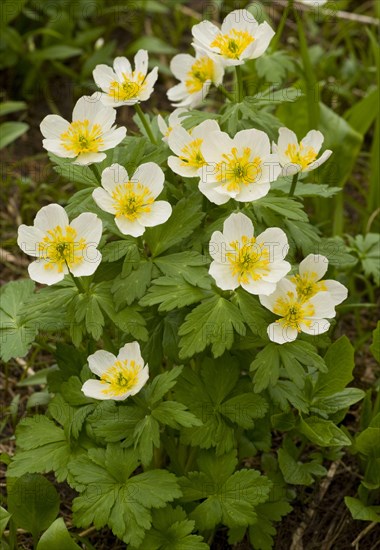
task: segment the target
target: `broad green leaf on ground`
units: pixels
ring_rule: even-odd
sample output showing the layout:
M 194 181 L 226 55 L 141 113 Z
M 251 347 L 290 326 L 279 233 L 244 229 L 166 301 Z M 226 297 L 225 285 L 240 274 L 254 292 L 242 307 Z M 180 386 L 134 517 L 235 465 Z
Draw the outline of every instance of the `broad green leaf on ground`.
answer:
M 227 454 L 218 457 L 212 452 L 203 452 L 198 459 L 199 471 L 190 472 L 187 476 L 180 479 L 180 485 L 183 493 L 182 502 L 199 502 L 189 515 L 190 519 L 195 520 L 196 526 L 201 530 L 212 529 L 220 523 L 232 528 L 251 525 L 256 519 L 255 507 L 267 500 L 272 485 L 270 480 L 255 470 L 242 469 L 235 472 L 237 464 L 236 452 L 232 451 Z
M 380 506 L 367 506 L 362 502 L 358 499 L 352 497 L 346 496 L 344 499 L 346 505 L 350 511 L 353 519 L 358 520 L 380 523 Z
M 25 304 L 33 294 L 35 286 L 33 281 L 29 280 L 11 281 L 2 287 L 0 295 L 1 300 L 0 304 L 0 337 L 1 345 L 0 356 L 5 362 L 14 357 L 22 357 L 27 353 L 38 331 L 38 323 L 26 320 L 26 315 Z
M 43 534 L 40 539 L 37 546 L 36 550 L 52 550 L 53 548 L 57 549 L 68 550 L 81 550 L 81 547 L 77 545 L 71 537 L 68 531 L 64 522 L 63 518 L 57 518 Z
M 307 463 L 303 463 L 294 459 L 285 449 L 279 449 L 278 454 L 278 459 L 280 468 L 286 482 L 290 484 L 303 485 L 310 485 L 315 482 L 313 476 L 324 476 L 327 472 L 324 467 L 314 460 Z
M 202 301 L 209 294 L 204 290 L 189 283 L 180 276 L 174 277 L 163 276 L 154 280 L 152 285 L 148 290 L 144 297 L 140 300 L 139 305 L 144 307 L 158 305 L 158 311 L 164 312 L 190 305 Z
M 179 330 L 180 339 L 180 358 L 187 358 L 201 352 L 210 344 L 214 357 L 218 357 L 231 348 L 234 338 L 234 332 L 244 336 L 246 331 L 243 318 L 241 313 L 235 305 L 220 296 L 215 296 L 204 301 L 190 312 L 186 317 L 185 321 Z
M 162 509 L 154 510 L 152 514 L 152 528 L 147 533 L 139 549 L 140 550 L 208 550 L 209 546 L 204 541 L 203 537 L 191 534 L 195 526 L 195 522 L 188 519 L 186 512 L 180 506 L 174 507 L 169 505 Z
M 46 530 L 55 519 L 59 511 L 60 499 L 57 491 L 53 484 L 40 474 L 26 474 L 17 479 L 9 478 L 7 485 L 7 504 L 9 512 L 12 514 L 12 519 L 16 526 L 32 533 L 35 539 L 42 531 Z
M 336 446 L 340 447 L 345 446 L 350 446 L 351 442 L 350 438 L 330 420 L 324 420 L 315 416 L 311 416 L 305 419 L 300 418 L 299 428 L 300 432 L 306 436 L 311 442 L 319 446 L 326 447 L 331 447 Z
M 77 526 L 86 528 L 92 524 L 98 529 L 108 525 L 116 536 L 128 544 L 137 546 L 141 544 L 147 531 L 151 528 L 152 518 L 152 509 L 165 507 L 167 503 L 181 496 L 181 492 L 175 476 L 165 470 L 150 470 L 146 472 L 132 475 L 138 467 L 139 463 L 136 452 L 130 449 L 123 449 L 118 445 L 109 444 L 106 449 L 90 449 L 87 454 L 71 462 L 70 469 L 73 480 L 73 486 L 81 493 L 73 501 L 74 521 Z

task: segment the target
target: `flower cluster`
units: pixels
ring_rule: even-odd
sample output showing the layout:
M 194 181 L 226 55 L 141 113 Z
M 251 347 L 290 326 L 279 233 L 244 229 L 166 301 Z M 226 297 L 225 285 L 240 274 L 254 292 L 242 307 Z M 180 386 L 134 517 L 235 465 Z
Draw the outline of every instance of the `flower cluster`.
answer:
M 180 83 L 169 89 L 168 97 L 176 108 L 166 122 L 160 114 L 157 120 L 162 139 L 172 152 L 167 161 L 170 170 L 184 178 L 197 178 L 199 191 L 212 203 L 222 206 L 230 200 L 245 204 L 249 214 L 249 203 L 268 195 L 272 182 L 281 176 L 297 177 L 318 167 L 329 158 L 332 152 L 328 150 L 318 157 L 324 139 L 321 132 L 312 129 L 300 142 L 294 132 L 287 128 L 280 128 L 277 143 L 271 143 L 266 132 L 256 129 L 244 129 L 231 136 L 221 129 L 217 120 L 210 118 L 189 129 L 183 127 L 190 109 L 200 105 L 212 86 L 221 87 L 226 72 L 262 55 L 268 48 L 274 32 L 266 22 L 259 24 L 247 10 L 235 10 L 226 17 L 220 28 L 205 20 L 193 27 L 195 56 L 180 53 L 171 60 L 171 70 Z M 164 190 L 165 173 L 154 161 L 141 164 L 131 173 L 106 153 L 121 144 L 127 133 L 126 127 L 115 127 L 116 107 L 133 106 L 152 142 L 157 143 L 139 104 L 150 98 L 158 75 L 157 66 L 148 73 L 148 53 L 141 49 L 134 57 L 134 69 L 126 57 L 116 57 L 112 67 L 98 64 L 93 73 L 94 81 L 102 91 L 78 99 L 69 122 L 57 115 L 49 115 L 42 121 L 43 147 L 58 157 L 70 159 L 73 164 L 90 166 L 98 178 L 98 185 L 91 194 L 95 207 L 112 216 L 116 232 L 136 238 L 141 237 L 147 228 L 165 223 L 172 214 L 172 206 L 166 200 L 157 200 Z M 323 279 L 329 263 L 323 255 L 310 254 L 299 265 L 299 272 L 291 275 L 292 267 L 286 259 L 289 247 L 287 236 L 280 227 L 271 227 L 256 235 L 252 218 L 240 212 L 228 216 L 221 231 L 214 231 L 209 244 L 209 253 L 212 259 L 208 272 L 222 291 L 233 291 L 240 286 L 248 293 L 257 295 L 262 305 L 278 317 L 268 327 L 268 339 L 280 344 L 294 340 L 300 332 L 316 335 L 327 331 L 336 308 L 347 296 L 347 289 L 338 282 Z M 102 221 L 96 214 L 86 211 L 70 222 L 64 208 L 56 203 L 42 208 L 35 217 L 33 226 L 20 225 L 17 244 L 28 254 L 37 258 L 28 266 L 30 277 L 37 282 L 49 285 L 61 282 L 67 274 L 73 278 L 93 275 L 103 258 L 97 247 L 102 236 Z M 147 381 L 150 372 L 142 359 L 138 342 L 132 342 L 122 347 L 117 357 L 106 351 L 99 350 L 88 358 L 89 368 L 101 380 L 89 379 L 84 384 L 82 390 L 89 398 L 122 400 L 137 393 Z M 101 171 L 91 165 L 104 161 Z

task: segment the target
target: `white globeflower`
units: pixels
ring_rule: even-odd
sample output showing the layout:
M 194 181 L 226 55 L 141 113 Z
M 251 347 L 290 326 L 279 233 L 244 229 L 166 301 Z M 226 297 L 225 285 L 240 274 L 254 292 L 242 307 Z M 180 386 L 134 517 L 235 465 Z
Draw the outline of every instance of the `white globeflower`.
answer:
M 326 332 L 330 326 L 328 319 L 335 317 L 334 303 L 329 292 L 319 292 L 310 298 L 305 300 L 300 300 L 297 291 L 296 285 L 285 278 L 279 282 L 275 291 L 269 295 L 259 295 L 259 299 L 262 305 L 277 315 L 281 318 L 269 325 L 267 331 L 269 339 L 274 342 L 281 344 L 295 340 L 300 332 L 303 332 L 310 335 L 317 335 Z
M 282 169 L 282 175 L 287 176 L 293 175 L 300 172 L 308 172 L 315 169 L 328 160 L 332 153 L 332 150 L 326 150 L 318 159 L 317 157 L 324 140 L 324 136 L 320 131 L 312 130 L 299 142 L 295 133 L 287 128 L 279 128 L 279 138 L 277 144 L 273 143 L 273 152 L 278 155 Z
M 200 178 L 199 189 L 211 202 L 220 205 L 225 203 L 231 198 L 241 202 L 248 202 L 256 200 L 266 195 L 269 191 L 271 182 L 276 180 L 281 170 L 277 155 L 270 154 L 270 140 L 265 132 L 255 129 L 241 130 L 232 139 L 227 133 L 220 131 L 210 132 L 202 145 L 201 150 L 206 164 L 200 168 L 198 174 Z
M 146 50 L 139 50 L 134 57 L 135 67 L 133 71 L 131 65 L 126 57 L 119 57 L 115 58 L 112 68 L 104 64 L 97 65 L 93 72 L 93 77 L 97 85 L 103 92 L 101 95 L 101 100 L 106 106 L 118 107 L 124 105 L 132 105 L 149 99 L 153 91 L 154 85 L 158 77 L 158 68 L 154 67 L 152 71 L 148 74 L 148 54 Z
M 171 61 L 170 68 L 175 77 L 181 82 L 169 89 L 167 93 L 168 99 L 177 107 L 183 107 L 194 108 L 200 105 L 207 95 L 211 85 L 219 86 L 222 82 L 224 74 L 224 69 L 220 61 L 212 58 L 204 51 L 196 48 L 196 56 L 194 57 L 188 54 L 178 54 Z
M 82 387 L 82 392 L 88 397 L 100 400 L 111 400 L 121 401 L 138 393 L 146 383 L 149 377 L 149 370 L 148 365 L 144 365 L 144 361 L 141 355 L 140 348 L 138 342 L 133 342 L 125 345 L 120 349 L 117 357 L 108 351 L 99 350 L 88 357 L 88 362 L 90 370 L 100 378 L 100 380 L 92 379 L 86 381 Z
M 64 208 L 57 204 L 51 204 L 40 209 L 35 218 L 33 226 L 21 225 L 18 229 L 18 245 L 26 254 L 39 258 L 28 266 L 28 271 L 31 279 L 43 284 L 52 285 L 64 279 L 65 274 L 71 273 L 75 276 L 88 276 L 93 274 L 101 261 L 101 254 L 97 249 L 102 233 L 102 222 L 94 213 L 83 213 L 70 222 Z
M 207 165 L 201 150 L 203 143 L 207 140 L 210 133 L 216 131 L 220 131 L 218 123 L 214 120 L 206 120 L 197 126 L 191 129 L 191 131 L 187 131 L 181 126 L 174 127 L 168 138 L 168 142 L 170 149 L 178 156 L 169 156 L 168 161 L 169 167 L 176 173 L 184 177 L 197 177 L 200 167 Z
M 168 124 L 160 114 L 157 117 L 158 126 L 161 133 L 163 136 L 161 140 L 168 144 L 168 138 L 174 127 L 181 126 L 182 121 L 187 117 L 183 113 L 188 113 L 188 109 L 184 108 L 177 108 L 169 115 L 168 120 Z
M 347 288 L 336 280 L 323 280 L 322 278 L 326 272 L 328 267 L 328 259 L 321 255 L 310 254 L 299 264 L 299 273 L 290 279 L 296 286 L 297 292 L 300 300 L 304 302 L 319 292 L 324 291 L 329 293 L 334 306 L 338 305 L 346 299 L 348 294 Z
M 231 214 L 225 221 L 222 232 L 217 231 L 212 234 L 209 246 L 209 252 L 214 261 L 210 265 L 209 272 L 216 282 L 217 286 L 223 290 L 233 290 L 240 286 L 250 293 L 268 295 L 275 291 L 277 282 L 283 278 L 291 269 L 291 265 L 284 259 L 288 251 L 288 241 L 285 233 L 280 228 L 269 228 L 254 238 L 254 228 L 251 220 L 242 213 Z
M 101 179 L 102 186 L 94 190 L 92 196 L 97 205 L 103 210 L 114 215 L 116 225 L 122 233 L 136 237 L 141 236 L 147 227 L 159 225 L 167 221 L 172 211 L 171 205 L 165 201 L 155 201 L 156 197 L 162 192 L 164 184 L 164 173 L 158 165 L 152 162 L 148 162 L 139 166 L 131 178 L 125 168 L 116 163 L 105 169 L 102 174 Z
M 125 127 L 117 128 L 113 126 L 116 116 L 115 110 L 102 104 L 99 99 L 99 94 L 95 93 L 91 96 L 83 96 L 77 102 L 72 113 L 72 122 L 70 123 L 58 115 L 47 115 L 41 123 L 40 130 L 44 137 L 43 147 L 50 152 L 60 157 L 74 159 L 73 164 L 87 165 L 103 161 L 107 157 L 103 151 L 116 147 L 125 137 L 127 131 Z
M 194 39 L 193 46 L 202 48 L 216 59 L 219 59 L 225 66 L 234 65 L 242 65 L 246 60 L 258 58 L 265 52 L 269 44 L 275 33 L 268 23 L 264 22 L 259 24 L 251 13 L 244 9 L 239 9 L 233 11 L 227 15 L 222 24 L 220 29 L 209 21 L 204 21 L 192 27 L 192 32 Z

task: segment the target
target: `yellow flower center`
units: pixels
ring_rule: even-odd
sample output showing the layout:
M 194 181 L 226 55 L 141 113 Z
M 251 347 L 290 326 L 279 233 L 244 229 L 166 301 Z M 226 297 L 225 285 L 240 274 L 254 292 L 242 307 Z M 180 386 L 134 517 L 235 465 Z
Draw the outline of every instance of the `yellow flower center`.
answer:
M 123 73 L 122 72 L 123 80 L 122 82 L 117 81 L 113 81 L 110 85 L 108 95 L 112 97 L 114 101 L 126 101 L 137 98 L 146 85 L 145 80 L 145 74 L 132 72 L 131 74 Z
M 139 380 L 139 374 L 141 370 L 141 366 L 137 364 L 134 360 L 116 360 L 116 362 L 101 375 L 100 380 L 102 384 L 106 384 L 108 386 L 101 392 L 107 395 L 119 396 L 134 388 Z
M 327 287 L 324 280 L 318 281 L 317 279 L 318 275 L 314 272 L 305 272 L 302 276 L 298 274 L 292 277 L 291 280 L 296 286 L 298 296 L 301 302 L 306 301 L 312 297 L 318 292 L 323 291 L 327 291 Z
M 71 123 L 67 131 L 61 134 L 60 137 L 63 147 L 68 151 L 73 152 L 77 155 L 85 153 L 94 153 L 98 152 L 100 147 L 104 144 L 102 137 L 102 127 L 98 124 L 90 125 L 90 121 L 86 119 L 82 121 L 77 120 Z
M 225 34 L 219 33 L 210 45 L 211 47 L 218 48 L 222 56 L 232 59 L 239 59 L 242 54 L 245 50 L 255 39 L 249 32 L 232 29 L 229 33 Z
M 250 278 L 256 282 L 269 272 L 269 267 L 270 260 L 268 248 L 262 243 L 258 244 L 254 237 L 243 236 L 241 242 L 238 241 L 234 241 L 228 244 L 233 250 L 226 253 L 226 257 L 230 265 L 233 277 L 237 275 L 239 284 L 244 283 L 248 283 Z
M 152 196 L 149 188 L 140 183 L 130 182 L 120 184 L 116 187 L 112 194 L 116 211 L 116 217 L 124 217 L 134 222 L 143 213 L 147 213 L 151 211 L 150 205 L 154 202 L 154 198 Z
M 53 268 L 58 265 L 58 272 L 62 273 L 65 265 L 71 267 L 80 264 L 83 260 L 83 251 L 86 247 L 86 242 L 84 238 L 77 239 L 77 231 L 69 225 L 64 228 L 60 226 L 56 226 L 53 230 L 48 230 L 46 235 L 38 245 L 38 252 L 39 257 L 49 261 L 43 266 L 47 270 L 55 269 Z
M 310 328 L 312 321 L 309 319 L 305 319 L 312 317 L 315 313 L 315 309 L 313 305 L 307 302 L 299 302 L 295 293 L 289 291 L 286 298 L 281 297 L 277 300 L 273 308 L 274 313 L 282 317 L 275 322 L 282 324 L 283 328 L 290 328 L 295 329 L 299 332 L 301 332 L 301 322 Z
M 199 168 L 205 165 L 206 163 L 202 153 L 201 152 L 201 146 L 203 142 L 203 139 L 199 138 L 192 141 L 187 145 L 181 149 L 181 153 L 180 158 L 182 166 L 189 166 Z
M 214 63 L 210 57 L 206 56 L 202 56 L 194 62 L 190 70 L 187 74 L 187 78 L 185 82 L 186 87 L 189 93 L 195 93 L 200 91 L 203 87 L 204 83 L 208 81 L 212 81 L 214 77 Z
M 261 174 L 261 157 L 256 157 L 251 160 L 252 156 L 252 150 L 248 147 L 244 148 L 242 155 L 239 155 L 236 147 L 233 147 L 230 154 L 223 154 L 221 162 L 217 164 L 216 168 L 217 174 L 217 180 L 227 186 L 227 191 L 240 191 L 241 185 L 247 185 L 256 181 Z
M 289 144 L 285 152 L 285 153 L 292 163 L 299 165 L 301 168 L 303 170 L 309 166 L 317 157 L 317 152 L 311 147 L 304 147 L 301 143 L 300 145 L 291 143 L 293 144 Z

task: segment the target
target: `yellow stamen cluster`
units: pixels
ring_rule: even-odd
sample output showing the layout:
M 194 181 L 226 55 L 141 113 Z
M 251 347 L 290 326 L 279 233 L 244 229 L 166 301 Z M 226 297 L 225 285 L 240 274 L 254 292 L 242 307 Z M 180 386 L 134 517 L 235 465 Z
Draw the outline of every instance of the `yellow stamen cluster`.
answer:
M 318 275 L 314 272 L 305 272 L 302 276 L 298 274 L 292 277 L 291 280 L 296 286 L 298 296 L 301 302 L 306 301 L 312 297 L 318 292 L 323 291 L 327 291 L 327 287 L 324 281 L 317 281 Z
M 243 153 L 239 155 L 237 148 L 235 147 L 231 149 L 231 153 L 222 155 L 222 161 L 218 163 L 216 168 L 217 172 L 217 180 L 227 186 L 227 191 L 240 191 L 241 185 L 247 185 L 256 181 L 261 176 L 261 165 L 262 161 L 260 157 L 256 157 L 252 160 L 252 151 L 249 147 L 243 148 Z
M 312 322 L 309 318 L 315 314 L 315 309 L 313 305 L 307 302 L 300 301 L 296 293 L 288 291 L 285 298 L 282 297 L 277 300 L 273 308 L 274 313 L 282 317 L 275 322 L 282 324 L 283 328 L 288 328 L 296 329 L 297 332 L 301 332 L 301 323 L 309 327 L 310 327 Z
M 237 275 L 239 284 L 244 283 L 249 283 L 250 278 L 254 281 L 258 281 L 269 272 L 269 267 L 270 260 L 268 248 L 262 243 L 258 244 L 254 237 L 243 236 L 241 242 L 237 241 L 232 241 L 229 245 L 233 251 L 226 252 L 226 258 L 230 264 L 233 277 Z
M 82 121 L 73 121 L 69 126 L 68 130 L 60 135 L 60 137 L 63 147 L 68 151 L 73 152 L 77 155 L 87 153 L 94 153 L 98 152 L 100 147 L 104 144 L 102 137 L 102 127 L 98 124 L 91 125 L 89 120 L 86 119 Z
M 203 139 L 199 138 L 192 141 L 187 145 L 181 149 L 181 153 L 180 158 L 182 166 L 189 166 L 199 168 L 206 164 L 205 160 L 201 151 L 201 146 L 203 142 Z
M 80 264 L 83 260 L 83 251 L 86 247 L 86 242 L 84 238 L 77 239 L 77 230 L 67 225 L 65 229 L 60 226 L 56 226 L 53 230 L 48 230 L 46 235 L 42 241 L 38 246 L 38 256 L 48 261 L 44 266 L 45 270 L 50 270 L 57 266 L 59 273 L 62 273 L 65 266 L 71 267 Z
M 102 384 L 106 384 L 107 386 L 102 392 L 107 395 L 115 396 L 119 396 L 134 388 L 138 382 L 141 366 L 137 364 L 134 360 L 122 360 L 124 361 L 117 360 L 114 364 L 103 373 L 100 378 Z
M 317 157 L 317 152 L 311 147 L 304 147 L 301 143 L 300 145 L 292 143 L 288 145 L 288 146 L 285 152 L 291 163 L 299 165 L 301 168 L 303 170 L 308 167 L 311 163 L 315 161 Z
M 113 191 L 112 196 L 116 213 L 116 217 L 124 217 L 131 221 L 135 221 L 143 213 L 147 213 L 151 211 L 150 205 L 154 202 L 154 198 L 152 196 L 149 188 L 140 183 L 130 182 L 119 184 Z
M 190 70 L 187 74 L 187 78 L 185 82 L 186 87 L 189 93 L 195 93 L 201 91 L 205 82 L 213 80 L 214 76 L 214 63 L 210 57 L 206 56 L 202 56 L 195 61 Z
M 114 101 L 126 101 L 137 98 L 146 85 L 145 80 L 145 74 L 132 72 L 131 74 L 123 73 L 122 72 L 123 80 L 122 82 L 117 81 L 113 81 L 110 85 L 108 95 L 112 97 Z
M 219 33 L 210 45 L 213 48 L 218 48 L 221 55 L 227 58 L 234 59 L 239 59 L 242 54 L 246 49 L 255 39 L 249 32 L 232 29 L 229 33 L 225 34 Z

